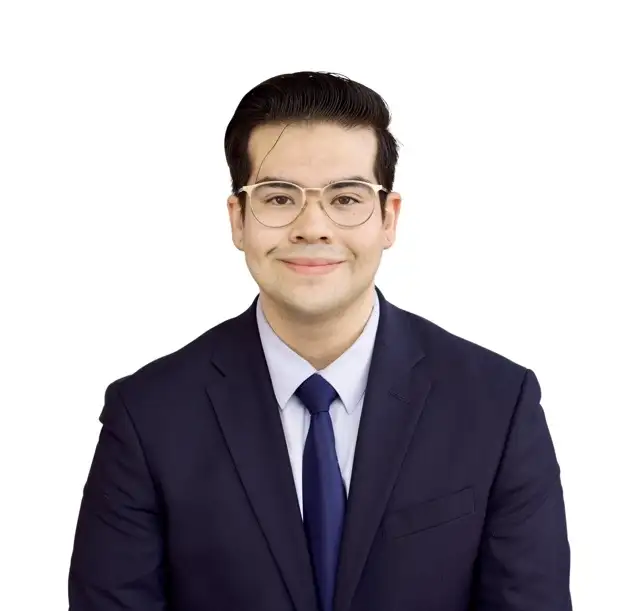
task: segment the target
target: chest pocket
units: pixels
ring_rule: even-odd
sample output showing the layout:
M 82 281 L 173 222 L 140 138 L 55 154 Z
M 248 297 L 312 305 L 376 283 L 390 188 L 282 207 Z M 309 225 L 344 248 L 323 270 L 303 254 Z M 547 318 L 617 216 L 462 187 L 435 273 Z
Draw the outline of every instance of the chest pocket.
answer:
M 455 493 L 442 497 L 413 505 L 396 511 L 388 516 L 384 522 L 384 531 L 390 538 L 399 538 L 443 525 L 463 517 L 474 514 L 475 510 L 473 487 L 469 487 Z

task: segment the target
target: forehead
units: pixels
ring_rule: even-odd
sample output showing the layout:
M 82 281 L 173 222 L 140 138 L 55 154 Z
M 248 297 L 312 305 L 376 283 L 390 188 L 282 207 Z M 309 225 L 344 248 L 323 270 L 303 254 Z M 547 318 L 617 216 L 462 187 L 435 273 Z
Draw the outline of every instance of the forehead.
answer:
M 252 168 L 250 183 L 264 176 L 278 176 L 305 185 L 314 186 L 349 176 L 359 175 L 374 181 L 374 166 L 377 149 L 377 141 L 373 130 L 367 127 L 345 128 L 334 124 L 321 123 L 315 124 L 265 125 L 254 129 L 247 146 Z M 259 166 L 260 172 L 257 178 Z

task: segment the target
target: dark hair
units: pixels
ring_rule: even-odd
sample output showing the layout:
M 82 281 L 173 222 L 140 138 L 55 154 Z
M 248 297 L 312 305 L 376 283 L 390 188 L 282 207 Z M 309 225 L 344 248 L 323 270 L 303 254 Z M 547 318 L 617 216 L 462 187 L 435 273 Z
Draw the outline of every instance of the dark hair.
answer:
M 307 71 L 275 76 L 257 85 L 242 98 L 226 130 L 224 139 L 225 153 L 231 176 L 232 190 L 235 194 L 250 180 L 251 164 L 248 151 L 249 139 L 253 128 L 268 124 L 307 122 L 325 122 L 338 124 L 346 128 L 357 127 L 369 127 L 374 130 L 377 140 L 377 151 L 374 170 L 375 178 L 386 190 L 392 190 L 398 157 L 398 144 L 389 130 L 390 112 L 383 98 L 373 90 L 342 75 L 326 72 L 314 72 Z M 382 213 L 386 194 L 381 192 Z M 240 193 L 241 205 L 244 206 L 244 193 Z

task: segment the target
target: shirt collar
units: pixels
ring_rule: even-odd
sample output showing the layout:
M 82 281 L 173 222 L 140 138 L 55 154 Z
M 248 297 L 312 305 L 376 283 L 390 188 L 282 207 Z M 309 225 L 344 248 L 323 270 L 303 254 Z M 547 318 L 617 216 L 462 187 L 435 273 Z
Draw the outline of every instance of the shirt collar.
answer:
M 316 372 L 326 379 L 336 390 L 347 412 L 352 413 L 362 399 L 365 391 L 379 319 L 379 299 L 375 292 L 374 307 L 362 333 L 348 350 L 326 368 L 317 372 L 315 368 L 283 342 L 275 333 L 265 318 L 259 298 L 257 301 L 256 314 L 259 333 L 276 399 L 281 409 L 284 408 L 297 389 L 308 377 Z

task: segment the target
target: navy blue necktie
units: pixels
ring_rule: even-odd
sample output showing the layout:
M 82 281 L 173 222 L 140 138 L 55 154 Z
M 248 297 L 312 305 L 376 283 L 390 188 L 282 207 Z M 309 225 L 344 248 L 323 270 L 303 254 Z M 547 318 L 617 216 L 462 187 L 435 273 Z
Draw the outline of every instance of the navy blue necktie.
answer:
M 319 374 L 314 374 L 301 384 L 295 393 L 311 414 L 310 426 L 304 449 L 303 462 L 303 509 L 304 525 L 313 566 L 320 611 L 332 611 L 339 553 L 346 503 L 346 493 L 337 458 L 333 428 L 329 412 L 330 405 L 337 396 L 337 391 Z

